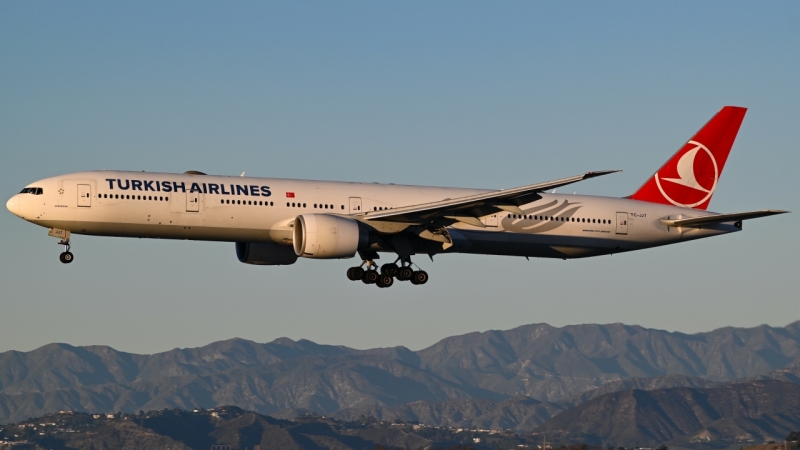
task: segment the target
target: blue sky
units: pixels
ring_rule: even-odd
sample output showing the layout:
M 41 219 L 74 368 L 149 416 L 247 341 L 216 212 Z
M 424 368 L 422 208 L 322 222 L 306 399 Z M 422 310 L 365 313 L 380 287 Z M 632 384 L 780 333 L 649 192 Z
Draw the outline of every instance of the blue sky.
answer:
M 192 169 L 216 174 L 366 181 L 490 188 L 511 187 L 594 170 L 623 168 L 623 172 L 573 186 L 581 194 L 628 196 L 724 104 L 750 108 L 710 208 L 722 212 L 772 208 L 800 211 L 797 183 L 800 136 L 800 5 L 796 2 L 345 2 L 171 2 L 0 2 L 0 192 L 8 198 L 32 180 L 90 168 L 181 172 Z M 784 325 L 799 318 L 800 241 L 794 228 L 795 214 L 746 222 L 744 233 L 623 255 L 572 261 L 457 255 L 417 260 L 433 277 L 424 288 L 404 284 L 385 290 L 346 281 L 344 273 L 353 261 L 302 261 L 286 268 L 251 267 L 237 262 L 233 244 L 83 237 L 72 240 L 76 261 L 68 267 L 58 263 L 59 248 L 47 232 L 4 211 L 0 215 L 4 251 L 0 256 L 0 350 L 29 350 L 53 341 L 78 345 L 107 344 L 123 350 L 149 353 L 240 336 L 262 342 L 285 336 L 360 348 L 401 345 L 421 349 L 448 335 L 542 322 L 555 325 L 621 322 L 688 333 L 725 326 Z

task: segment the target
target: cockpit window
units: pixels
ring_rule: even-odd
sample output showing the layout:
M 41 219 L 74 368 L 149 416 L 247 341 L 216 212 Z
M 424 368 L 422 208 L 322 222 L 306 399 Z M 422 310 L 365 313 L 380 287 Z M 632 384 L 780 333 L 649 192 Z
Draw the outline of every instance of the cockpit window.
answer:
M 25 188 L 20 191 L 21 194 L 29 193 L 30 194 L 37 195 L 41 195 L 43 194 L 43 190 L 42 188 L 32 187 L 28 187 L 30 188 Z

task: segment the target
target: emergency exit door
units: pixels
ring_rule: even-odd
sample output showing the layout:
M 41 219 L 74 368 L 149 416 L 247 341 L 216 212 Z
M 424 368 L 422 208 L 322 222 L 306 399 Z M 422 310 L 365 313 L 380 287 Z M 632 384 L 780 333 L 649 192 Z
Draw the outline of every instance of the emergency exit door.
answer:
M 87 184 L 77 184 L 77 196 L 78 194 L 77 205 L 80 207 L 91 207 L 91 186 Z
M 361 213 L 362 209 L 362 199 L 358 197 L 350 197 L 349 200 L 350 210 L 350 214 L 357 214 Z
M 186 196 L 186 212 L 199 212 L 199 199 L 200 193 L 187 193 Z
M 616 234 L 628 235 L 628 214 L 625 212 L 616 212 Z

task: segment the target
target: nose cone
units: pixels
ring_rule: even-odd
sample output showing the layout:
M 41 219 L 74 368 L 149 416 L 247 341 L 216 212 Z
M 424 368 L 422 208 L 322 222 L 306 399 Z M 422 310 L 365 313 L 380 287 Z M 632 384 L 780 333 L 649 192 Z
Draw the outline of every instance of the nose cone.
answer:
M 9 199 L 6 205 L 7 209 L 12 213 L 15 215 L 19 216 L 20 204 L 20 202 L 19 195 L 16 195 Z

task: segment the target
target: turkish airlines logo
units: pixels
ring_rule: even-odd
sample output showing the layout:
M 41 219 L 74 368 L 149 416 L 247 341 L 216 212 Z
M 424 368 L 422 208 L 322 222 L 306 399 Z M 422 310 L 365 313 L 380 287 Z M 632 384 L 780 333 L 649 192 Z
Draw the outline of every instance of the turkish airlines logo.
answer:
M 704 203 L 710 199 L 716 188 L 719 177 L 719 169 L 713 154 L 705 145 L 695 141 L 689 141 L 682 150 L 682 154 L 675 164 L 672 160 L 656 174 L 655 178 L 657 186 L 664 198 L 674 205 L 684 207 L 695 207 Z

